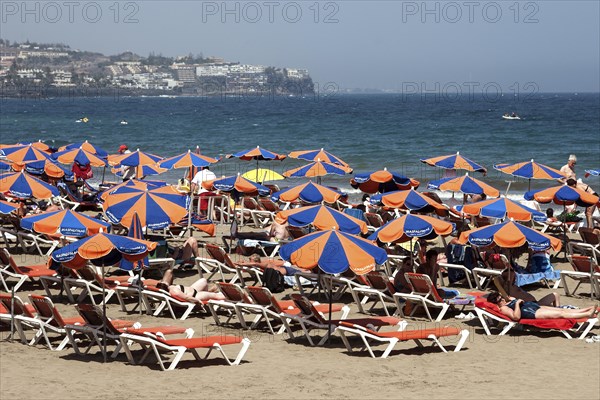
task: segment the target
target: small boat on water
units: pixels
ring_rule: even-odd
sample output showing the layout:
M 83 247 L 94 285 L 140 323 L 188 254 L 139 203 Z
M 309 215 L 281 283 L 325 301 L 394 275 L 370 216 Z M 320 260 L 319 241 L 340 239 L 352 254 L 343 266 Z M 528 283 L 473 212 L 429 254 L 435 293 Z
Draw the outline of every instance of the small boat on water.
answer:
M 75 122 L 80 123 L 86 123 L 90 120 L 86 117 L 82 117 L 84 118 L 81 118 L 75 121 Z
M 128 125 L 128 122 L 127 121 L 123 119 L 123 120 L 120 121 L 120 125 Z
M 512 114 L 505 113 L 502 117 L 503 119 L 510 120 L 521 120 L 520 116 L 513 112 Z

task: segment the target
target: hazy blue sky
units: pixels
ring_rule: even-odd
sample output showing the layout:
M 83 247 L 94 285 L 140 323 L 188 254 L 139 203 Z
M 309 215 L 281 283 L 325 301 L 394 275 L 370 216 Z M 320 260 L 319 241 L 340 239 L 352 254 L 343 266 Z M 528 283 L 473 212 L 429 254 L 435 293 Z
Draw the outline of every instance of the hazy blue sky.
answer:
M 527 91 L 526 84 L 533 81 L 540 91 L 600 91 L 600 1 L 458 1 L 454 2 L 370 1 L 257 1 L 253 2 L 191 1 L 91 1 L 26 2 L 2 0 L 1 4 L 2 20 L 1 37 L 18 41 L 63 42 L 77 48 L 112 54 L 130 50 L 145 56 L 151 51 L 171 56 L 202 53 L 244 63 L 307 68 L 318 85 L 334 82 L 343 88 L 407 89 L 445 87 L 460 87 L 465 91 L 481 91 L 484 86 L 497 83 L 507 90 Z

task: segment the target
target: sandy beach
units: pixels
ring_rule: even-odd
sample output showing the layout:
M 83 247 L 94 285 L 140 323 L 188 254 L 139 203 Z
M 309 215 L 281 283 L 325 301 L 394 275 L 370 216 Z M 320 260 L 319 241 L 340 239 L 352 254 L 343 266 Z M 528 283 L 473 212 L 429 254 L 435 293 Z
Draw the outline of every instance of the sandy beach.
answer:
M 549 398 L 596 399 L 600 397 L 600 344 L 567 339 L 557 332 L 524 332 L 513 330 L 507 337 L 486 336 L 477 319 L 465 322 L 449 312 L 440 325 L 469 329 L 470 335 L 462 351 L 444 354 L 436 347 L 419 348 L 412 342 L 400 343 L 388 359 L 373 359 L 365 352 L 348 353 L 339 337 L 335 335 L 325 347 L 311 347 L 299 333 L 293 342 L 280 335 L 274 336 L 265 331 L 243 331 L 236 322 L 226 327 L 216 326 L 210 316 L 193 315 L 184 321 L 122 312 L 114 300 L 108 306 L 108 315 L 112 318 L 136 320 L 147 326 L 168 324 L 194 328 L 196 336 L 223 333 L 247 337 L 253 342 L 240 366 L 230 366 L 212 354 L 208 361 L 196 362 L 190 354 L 186 356 L 175 371 L 162 372 L 157 364 L 129 365 L 124 354 L 104 365 L 100 353 L 86 356 L 76 356 L 70 347 L 60 352 L 50 351 L 42 345 L 31 347 L 15 341 L 7 341 L 7 328 L 2 328 L 0 346 L 0 395 L 1 399 L 60 398 L 77 399 L 124 398 L 128 397 L 194 399 L 198 398 L 305 399 L 328 398 L 446 398 L 485 397 L 494 399 L 507 398 Z M 54 300 L 63 316 L 76 316 L 73 306 L 55 296 Z M 176 282 L 188 284 L 197 278 L 195 271 L 176 272 Z M 24 300 L 29 293 L 44 294 L 40 286 L 27 283 L 18 294 Z M 593 304 L 590 300 L 563 296 L 563 303 L 581 306 Z M 409 327 L 434 327 L 434 323 L 418 318 L 409 320 Z M 535 285 L 531 291 L 538 299 L 551 291 Z M 35 262 L 39 257 L 20 254 L 17 259 L 20 263 Z M 343 299 L 352 309 L 350 316 L 360 316 L 349 295 Z M 458 339 L 450 338 L 441 341 L 450 351 Z M 569 263 L 555 263 L 557 269 L 570 269 Z M 294 291 L 289 289 L 275 297 L 285 298 Z M 237 349 L 226 349 L 230 356 L 236 355 Z M 217 239 L 201 237 L 200 241 L 213 241 Z M 591 333 L 598 335 L 597 325 Z M 469 291 L 462 286 L 461 292 Z

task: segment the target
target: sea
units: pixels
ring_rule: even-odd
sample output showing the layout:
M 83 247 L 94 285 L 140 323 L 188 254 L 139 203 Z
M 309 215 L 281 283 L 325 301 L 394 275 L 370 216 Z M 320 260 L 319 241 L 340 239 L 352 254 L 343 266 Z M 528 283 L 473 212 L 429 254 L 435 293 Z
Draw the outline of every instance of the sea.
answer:
M 0 99 L 0 143 L 28 142 L 41 140 L 53 147 L 86 140 L 114 154 L 121 144 L 165 157 L 200 148 L 201 153 L 223 159 L 211 168 L 219 176 L 227 176 L 258 167 L 257 162 L 224 158 L 229 154 L 259 146 L 271 151 L 285 154 L 297 150 L 324 149 L 343 159 L 359 174 L 384 169 L 419 180 L 422 190 L 426 190 L 427 182 L 447 176 L 450 172 L 421 163 L 420 159 L 458 153 L 488 168 L 488 175 L 472 174 L 512 198 L 519 199 L 526 190 L 553 186 L 554 181 L 516 178 L 493 169 L 494 164 L 534 160 L 557 169 L 565 164 L 570 154 L 577 155 L 576 175 L 600 192 L 600 176 L 583 177 L 586 169 L 600 169 L 600 93 L 536 93 L 525 96 L 507 95 L 493 97 L 481 95 L 461 96 L 385 94 L 330 94 L 299 96 L 233 95 L 213 97 L 148 97 L 108 96 Z M 349 185 L 351 176 L 328 175 L 321 178 L 323 184 L 345 190 L 353 201 L 360 197 L 360 192 Z M 259 161 L 258 166 L 281 172 L 306 164 L 301 160 L 288 158 L 282 161 Z M 158 177 L 174 183 L 186 172 L 176 169 Z M 294 178 L 276 182 L 282 188 L 304 182 L 307 178 Z M 113 179 L 111 172 L 95 170 L 95 179 Z M 522 120 L 504 120 L 502 114 L 516 112 Z M 450 193 L 441 193 L 442 198 L 454 195 Z M 76 121 L 84 117 L 88 119 L 87 123 Z

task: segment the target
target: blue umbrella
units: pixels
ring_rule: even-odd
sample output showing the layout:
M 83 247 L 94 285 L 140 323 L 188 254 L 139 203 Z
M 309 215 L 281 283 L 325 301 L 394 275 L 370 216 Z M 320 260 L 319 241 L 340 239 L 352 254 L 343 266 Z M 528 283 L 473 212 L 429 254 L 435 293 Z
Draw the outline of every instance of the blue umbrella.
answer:
M 363 221 L 341 212 L 333 209 L 324 205 L 317 205 L 313 206 L 296 208 L 279 212 L 276 216 L 276 222 L 280 224 L 288 223 L 292 226 L 303 227 L 311 225 L 319 229 L 334 229 L 353 234 L 367 233 L 368 229 L 367 224 Z
M 0 176 L 0 192 L 5 193 L 11 196 L 21 198 L 31 198 L 46 199 L 54 196 L 58 196 L 59 192 L 57 188 L 41 180 L 23 172 L 5 174 Z
M 560 205 L 576 204 L 582 207 L 590 207 L 598 202 L 598 196 L 585 192 L 576 187 L 572 187 L 565 185 L 561 185 L 545 189 L 529 191 L 524 194 L 524 198 L 527 200 L 535 200 L 541 203 L 548 203 L 553 202 Z
M 223 192 L 235 192 L 247 194 L 251 194 L 256 192 L 261 196 L 265 196 L 270 194 L 270 189 L 262 185 L 244 178 L 239 174 L 215 180 L 210 185 L 210 187 L 204 187 L 210 190 L 219 190 Z
M 326 187 L 309 181 L 310 182 L 297 186 L 296 186 L 281 190 L 271 195 L 271 199 L 274 201 L 294 201 L 298 199 L 308 203 L 320 203 L 325 202 L 330 203 L 334 203 L 341 197 L 346 196 L 343 192 Z
M 405 176 L 388 170 L 385 168 L 382 170 L 360 174 L 356 174 L 351 180 L 350 183 L 352 187 L 357 188 L 366 193 L 381 193 L 399 190 L 404 190 L 418 187 L 420 183 Z
M 19 208 L 19 204 L 14 203 L 10 203 L 5 201 L 0 200 L 0 214 L 8 214 L 15 210 Z
M 31 174 L 36 175 L 42 175 L 46 170 L 47 164 L 51 164 L 51 166 L 54 166 L 64 172 L 64 178 L 67 180 L 73 180 L 73 172 L 59 164 L 50 158 L 49 159 L 27 162 L 25 165 L 25 171 Z
M 462 206 L 456 206 L 457 210 L 472 215 L 480 215 L 481 217 L 502 219 L 509 218 L 520 221 L 528 221 L 532 219 L 539 222 L 546 222 L 547 216 L 543 212 L 530 208 L 506 198 L 499 198 L 495 199 L 487 200 L 469 204 Z
M 385 243 L 404 242 L 417 238 L 433 239 L 439 235 L 446 236 L 452 233 L 455 228 L 454 224 L 443 220 L 422 215 L 406 214 L 399 218 L 390 221 L 378 229 L 367 238 L 370 240 L 378 240 Z
M 76 237 L 83 237 L 100 232 L 101 230 L 106 231 L 110 230 L 110 224 L 83 214 L 66 209 L 64 210 L 52 211 L 25 217 L 21 219 L 21 227 L 25 229 L 51 235 L 58 233 L 65 236 Z
M 290 170 L 284 172 L 283 175 L 286 177 L 320 177 L 328 174 L 345 175 L 351 173 L 352 169 L 348 167 L 341 165 L 328 163 L 323 161 L 316 161 L 306 165 Z
M 491 197 L 499 197 L 500 194 L 498 190 L 491 186 L 479 180 L 472 178 L 468 174 L 458 177 L 442 178 L 444 179 L 435 180 L 428 183 L 428 188 L 430 189 L 446 191 L 447 190 L 457 192 L 461 192 L 465 194 L 478 195 L 485 194 Z
M 387 259 L 387 254 L 384 249 L 376 246 L 367 240 L 350 234 L 335 230 L 325 230 L 308 234 L 285 245 L 280 248 L 280 256 L 284 259 L 301 268 L 311 269 L 317 266 L 326 273 L 335 274 L 341 273 L 350 268 L 357 274 L 361 275 L 373 270 L 376 264 L 382 265 Z
M 83 142 L 73 143 L 61 147 L 58 151 L 71 150 L 77 148 L 82 148 L 85 150 L 102 158 L 106 158 L 108 156 L 108 152 L 101 148 L 94 145 L 90 143 L 87 140 Z
M 136 211 L 133 216 L 131 224 L 128 231 L 128 237 L 136 239 L 144 239 L 144 235 L 141 222 Z M 149 267 L 148 257 L 147 256 L 141 260 L 133 262 L 126 259 L 122 259 L 120 264 L 120 268 L 127 271 L 134 270 L 140 270 Z
M 491 225 L 468 231 L 462 233 L 459 239 L 460 243 L 469 243 L 474 246 L 483 247 L 488 246 L 494 243 L 500 247 L 507 248 L 517 248 L 527 243 L 528 247 L 536 251 L 544 251 L 551 247 L 557 251 L 561 249 L 561 240 L 553 237 L 512 221 L 507 221 L 499 224 Z
M 469 171 L 486 172 L 486 168 L 460 155 L 458 151 L 456 154 L 449 155 L 445 156 L 440 156 L 432 158 L 426 159 L 421 159 L 420 161 L 429 165 L 438 167 L 446 169 L 461 169 Z

